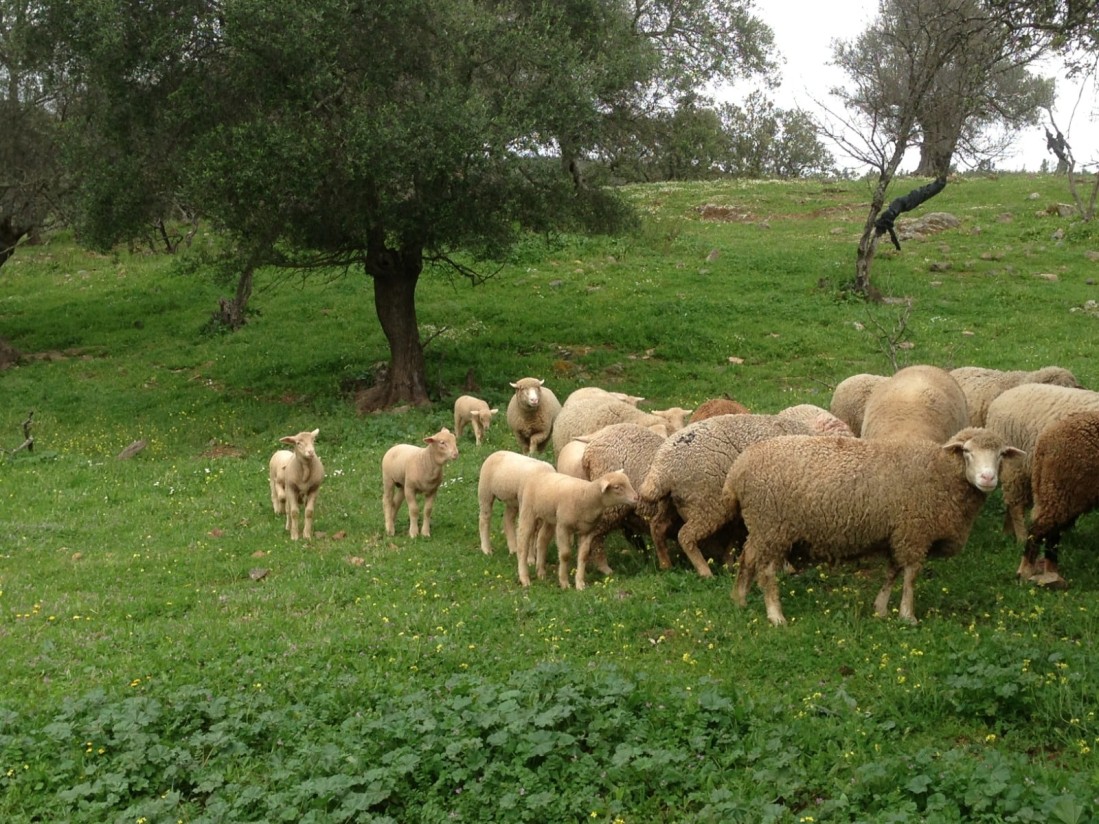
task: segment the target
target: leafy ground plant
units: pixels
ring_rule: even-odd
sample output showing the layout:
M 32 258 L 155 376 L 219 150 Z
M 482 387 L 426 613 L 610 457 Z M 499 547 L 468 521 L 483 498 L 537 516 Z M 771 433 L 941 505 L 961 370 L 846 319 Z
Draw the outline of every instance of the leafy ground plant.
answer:
M 646 397 L 645 407 L 689 406 L 726 394 L 762 413 L 805 402 L 824 405 L 842 377 L 916 362 L 1029 369 L 1056 362 L 1094 388 L 1096 229 L 1057 214 L 1063 181 L 1051 176 L 1003 175 L 953 180 L 934 205 L 957 216 L 958 227 L 878 254 L 873 275 L 885 302 L 867 305 L 846 291 L 867 190 L 864 181 L 738 182 L 633 187 L 626 192 L 646 216 L 640 232 L 620 239 L 533 238 L 507 267 L 480 286 L 425 276 L 419 297 L 436 406 L 357 417 L 350 392 L 372 379 L 387 350 L 362 279 L 340 272 L 292 283 L 258 271 L 251 321 L 231 336 L 203 332 L 219 288 L 199 270 L 156 256 L 86 254 L 61 235 L 12 257 L 0 282 L 0 331 L 25 357 L 0 375 L 0 798 L 2 821 L 600 821 L 605 822 L 1094 821 L 1098 804 L 1095 515 L 1082 518 L 1063 545 L 1068 591 L 1044 592 L 1014 581 L 1019 549 L 1002 530 L 1002 501 L 992 496 L 960 557 L 928 563 L 916 587 L 917 627 L 872 617 L 880 563 L 814 568 L 781 579 L 789 627 L 771 628 L 754 591 L 745 611 L 732 604 L 730 571 L 703 581 L 681 557 L 670 572 L 617 535 L 607 545 L 614 572 L 576 593 L 542 580 L 520 589 L 495 516 L 495 555 L 478 551 L 476 485 L 482 458 L 516 443 L 499 419 L 479 449 L 467 435 L 440 491 L 430 540 L 384 536 L 379 460 L 393 442 L 416 443 L 450 421 L 453 398 L 469 390 L 502 407 L 518 377 L 541 376 L 560 396 L 589 383 Z M 268 498 L 266 463 L 282 436 L 315 427 L 328 476 L 318 498 L 315 540 L 291 543 Z M 34 449 L 15 452 L 28 411 L 34 410 Z

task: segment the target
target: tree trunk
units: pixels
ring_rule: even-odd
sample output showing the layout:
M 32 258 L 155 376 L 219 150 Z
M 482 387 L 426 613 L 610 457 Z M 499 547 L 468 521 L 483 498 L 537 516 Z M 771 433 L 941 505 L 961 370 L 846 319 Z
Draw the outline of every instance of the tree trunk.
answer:
M 385 376 L 374 386 L 359 393 L 356 399 L 356 408 L 361 413 L 388 408 L 400 403 L 426 405 L 430 403 L 426 383 L 426 371 L 422 345 L 419 335 L 415 303 L 415 290 L 423 267 L 422 248 L 395 250 L 375 242 L 368 250 L 365 265 L 366 273 L 373 279 L 376 312 L 390 348 L 390 364 Z
M 0 222 L 0 267 L 13 255 L 19 241 L 30 232 L 32 227 L 26 227 L 14 224 L 12 216 L 6 216 Z

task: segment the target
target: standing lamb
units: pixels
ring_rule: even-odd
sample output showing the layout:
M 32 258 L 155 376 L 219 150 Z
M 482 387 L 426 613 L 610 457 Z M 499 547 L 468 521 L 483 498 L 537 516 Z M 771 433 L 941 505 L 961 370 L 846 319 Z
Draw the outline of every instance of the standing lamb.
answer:
M 958 382 L 966 396 L 969 413 L 969 425 L 974 426 L 986 426 L 988 407 L 994 399 L 1007 390 L 1026 383 L 1037 383 L 1079 388 L 1079 384 L 1072 372 L 1061 367 L 1049 366 L 1033 371 L 1006 371 L 972 366 L 953 369 L 950 373 Z
M 1005 513 L 1004 530 L 1013 533 L 1019 543 L 1025 542 L 1027 535 L 1025 513 L 1033 502 L 1031 479 L 1031 456 L 1040 435 L 1048 426 L 1074 413 L 1099 410 L 1099 392 L 1048 384 L 1026 383 L 1005 391 L 989 404 L 986 426 L 1003 437 L 1005 441 L 1027 453 L 1023 460 L 1005 467 L 1002 484 Z
M 867 400 L 860 438 L 875 438 L 923 439 L 942 445 L 957 432 L 968 426 L 968 414 L 964 392 L 946 370 L 931 365 L 916 365 L 904 368 L 874 387 Z
M 1076 413 L 1046 427 L 1039 436 L 1031 456 L 1031 488 L 1034 505 L 1024 553 L 1018 572 L 1019 577 L 1047 586 L 1062 587 L 1068 586 L 1058 569 L 1058 547 L 1063 533 L 1074 525 L 1078 517 L 1099 507 L 1099 411 Z M 1044 557 L 1040 565 L 1037 556 L 1044 548 Z
M 965 428 L 941 446 L 927 441 L 870 440 L 832 436 L 772 438 L 746 448 L 728 475 L 722 494 L 729 511 L 743 519 L 748 531 L 734 593 L 737 602 L 745 607 L 749 587 L 757 574 L 771 624 L 785 624 L 776 582 L 776 571 L 794 549 L 806 550 L 812 559 L 834 561 L 885 552 L 889 560 L 886 579 L 874 602 L 877 615 L 886 616 L 895 578 L 903 571 L 903 589 L 899 612 L 901 619 L 914 623 L 914 581 L 929 555 L 954 555 L 963 548 L 982 505 L 997 484 L 1001 462 L 1021 454 L 988 429 Z
M 517 542 L 518 576 L 524 588 L 530 585 L 528 558 L 532 539 L 538 531 L 536 558 L 539 578 L 544 575 L 546 551 L 550 538 L 550 526 L 554 527 L 558 553 L 558 577 L 560 586 L 567 590 L 570 586 L 568 575 L 572 537 L 578 535 L 578 554 L 586 559 L 590 549 L 591 533 L 608 507 L 636 502 L 636 495 L 627 475 L 620 470 L 588 481 L 554 472 L 533 474 L 524 483 L 520 495 Z M 578 588 L 583 588 L 583 581 L 578 581 Z
M 489 407 L 488 403 L 471 395 L 462 395 L 455 400 L 454 409 L 454 433 L 456 440 L 460 439 L 466 424 L 470 424 L 475 438 L 476 445 L 481 446 L 485 430 L 486 432 L 490 427 L 492 418 L 498 413 L 498 409 Z
M 590 397 L 564 405 L 554 425 L 553 442 L 555 451 L 562 449 L 569 441 L 595 432 L 607 425 L 629 422 L 652 428 L 662 434 L 667 435 L 683 427 L 691 410 L 677 407 L 651 412 L 645 412 L 626 402 L 607 397 Z
M 424 438 L 426 447 L 404 444 L 393 445 L 384 455 L 381 463 L 383 486 L 382 503 L 386 533 L 391 536 L 395 534 L 395 517 L 402 503 L 407 502 L 410 522 L 409 536 L 414 538 L 421 534 L 428 538 L 431 534 L 430 525 L 436 494 L 442 482 L 444 465 L 460 457 L 455 437 L 448 429 L 444 428 L 434 435 Z M 422 529 L 418 527 L 419 509 L 417 495 L 424 497 Z
M 508 404 L 506 416 L 509 427 L 517 439 L 522 452 L 529 455 L 544 451 L 552 432 L 556 418 L 561 409 L 561 404 L 551 390 L 544 386 L 544 381 L 530 376 L 509 384 L 515 391 Z
M 651 466 L 638 492 L 637 513 L 648 522 L 661 569 L 671 568 L 667 544 L 668 537 L 674 533 L 677 520 L 683 520 L 678 535 L 678 542 L 700 576 L 710 578 L 713 574 L 700 548 L 701 541 L 715 535 L 725 550 L 738 539 L 739 535 L 717 535 L 729 522 L 719 504 L 721 490 L 730 467 L 744 449 L 751 443 L 780 435 L 813 434 L 811 427 L 802 421 L 770 415 L 738 414 L 719 416 L 692 423 L 663 442 L 653 456 Z
M 299 540 L 299 511 L 304 507 L 304 527 L 300 536 L 310 540 L 313 536 L 314 511 L 316 496 L 325 476 L 323 465 L 315 451 L 315 439 L 319 432 L 319 428 L 281 438 L 279 442 L 293 446 L 292 450 L 277 450 L 269 461 L 269 483 L 273 507 L 276 514 L 286 513 L 285 528 L 289 530 L 291 540 Z
M 583 478 L 596 478 L 618 469 L 625 472 L 635 490 L 640 488 L 650 468 L 655 455 L 665 438 L 646 427 L 630 422 L 605 427 L 587 438 L 587 443 L 582 458 Z M 613 572 L 607 563 L 603 547 L 606 535 L 619 528 L 630 537 L 650 530 L 648 524 L 636 514 L 635 506 L 617 505 L 605 509 L 598 524 L 592 529 L 590 550 L 600 571 L 608 575 Z M 585 588 L 587 555 L 580 553 L 577 562 L 576 584 L 578 589 Z
M 516 524 L 522 487 L 528 477 L 534 474 L 554 471 L 553 466 L 546 461 L 509 451 L 497 451 L 488 456 L 482 464 L 479 475 L 478 489 L 480 546 L 484 554 L 492 554 L 490 528 L 493 505 L 496 500 L 502 501 L 505 506 L 503 525 L 509 552 L 514 554 L 516 550 Z

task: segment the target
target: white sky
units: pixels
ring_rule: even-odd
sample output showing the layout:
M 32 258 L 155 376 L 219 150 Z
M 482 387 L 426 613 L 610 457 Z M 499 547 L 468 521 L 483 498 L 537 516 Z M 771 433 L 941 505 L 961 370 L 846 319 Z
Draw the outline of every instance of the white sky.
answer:
M 821 0 L 792 3 L 787 0 L 756 0 L 753 12 L 773 29 L 777 49 L 784 60 L 781 87 L 770 94 L 780 108 L 800 107 L 815 113 L 820 110 L 813 100 L 820 101 L 841 112 L 837 99 L 828 97 L 828 89 L 843 84 L 844 74 L 828 64 L 831 59 L 831 45 L 834 39 L 851 40 L 866 29 L 877 13 L 879 0 Z M 1054 110 L 1056 122 L 1071 146 L 1078 166 L 1099 162 L 1099 95 L 1093 80 L 1084 85 L 1081 98 L 1081 83 L 1068 81 L 1058 65 L 1033 69 L 1041 75 L 1057 77 L 1057 100 Z M 1055 166 L 1056 158 L 1047 151 L 1043 124 L 1018 134 L 1014 154 L 996 161 L 996 169 L 1037 171 L 1044 158 Z M 834 149 L 837 166 L 855 168 L 855 162 Z M 902 171 L 914 169 L 916 158 L 915 154 L 902 167 Z

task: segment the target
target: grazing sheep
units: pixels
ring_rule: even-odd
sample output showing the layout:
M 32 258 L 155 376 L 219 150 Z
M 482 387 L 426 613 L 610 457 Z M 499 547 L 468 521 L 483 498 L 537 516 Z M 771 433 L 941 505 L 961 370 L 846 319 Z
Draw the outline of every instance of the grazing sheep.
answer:
M 410 522 L 409 536 L 414 538 L 421 534 L 428 538 L 431 534 L 430 525 L 436 494 L 442 482 L 445 463 L 458 459 L 459 453 L 454 434 L 445 428 L 433 435 L 425 438 L 426 447 L 404 444 L 393 445 L 384 455 L 381 463 L 383 486 L 382 502 L 386 533 L 391 536 L 395 534 L 395 517 L 403 501 L 407 502 Z M 418 494 L 424 497 L 422 529 L 418 528 L 419 508 L 417 498 Z
M 807 551 L 810 558 L 833 561 L 884 552 L 889 559 L 886 579 L 874 602 L 877 615 L 887 616 L 892 587 L 899 572 L 904 572 L 899 617 L 915 624 L 913 584 L 928 555 L 954 555 L 964 547 L 974 522 L 989 493 L 997 486 L 1001 462 L 1021 454 L 988 429 L 965 428 L 941 446 L 924 440 L 909 441 L 862 439 L 832 436 L 774 438 L 747 447 L 729 472 L 722 494 L 727 510 L 743 519 L 748 531 L 734 593 L 737 602 L 745 607 L 749 587 L 757 574 L 769 621 L 775 625 L 785 624 L 776 581 L 777 568 L 795 549 Z
M 515 390 L 508 404 L 506 416 L 509 427 L 517 439 L 522 451 L 529 455 L 544 451 L 549 440 L 557 417 L 562 405 L 551 390 L 543 385 L 545 381 L 527 376 L 509 385 Z
M 843 435 L 851 437 L 855 435 L 846 423 L 829 411 L 812 404 L 799 404 L 782 410 L 776 414 L 784 418 L 799 420 L 807 424 L 817 433 Z
M 568 570 L 573 535 L 578 536 L 578 554 L 586 559 L 590 550 L 591 533 L 607 507 L 635 503 L 636 495 L 627 475 L 620 470 L 589 481 L 554 472 L 532 474 L 524 483 L 520 494 L 517 543 L 518 573 L 521 584 L 525 587 L 530 585 L 528 558 L 532 538 L 538 529 L 536 557 L 539 578 L 544 576 L 546 551 L 550 538 L 550 526 L 554 527 L 558 552 L 558 577 L 561 588 L 569 588 Z M 584 582 L 578 579 L 577 588 L 583 588 Z
M 582 458 L 583 478 L 599 477 L 618 468 L 625 472 L 635 490 L 641 486 L 657 451 L 666 438 L 646 427 L 629 422 L 605 427 L 592 435 L 586 436 L 587 442 Z M 605 509 L 599 521 L 591 532 L 590 550 L 600 571 L 607 575 L 612 572 L 606 561 L 603 546 L 606 535 L 621 528 L 628 538 L 649 530 L 648 524 L 636 514 L 634 506 L 617 505 Z M 584 588 L 587 556 L 579 554 L 576 577 L 578 588 Z
M 715 535 L 730 523 L 720 505 L 720 493 L 727 474 L 734 461 L 750 443 L 780 435 L 814 434 L 809 425 L 801 421 L 770 415 L 739 414 L 719 416 L 690 424 L 663 442 L 653 456 L 651 466 L 638 491 L 637 513 L 648 522 L 661 569 L 671 568 L 666 540 L 673 532 L 678 518 L 683 522 L 679 529 L 678 542 L 700 576 L 709 577 L 713 574 L 700 549 L 700 541 Z M 721 543 L 727 546 L 731 541 L 718 536 Z
M 590 434 L 608 425 L 630 422 L 651 428 L 666 435 L 683 427 L 690 411 L 679 407 L 651 412 L 642 411 L 629 403 L 612 398 L 600 397 L 591 397 L 563 406 L 554 426 L 553 441 L 555 451 L 562 449 L 568 442 L 581 436 Z
M 990 403 L 987 414 L 986 427 L 998 433 L 1010 444 L 1027 453 L 1023 460 L 1005 467 L 1002 484 L 1005 513 L 1004 530 L 1013 534 L 1018 542 L 1025 542 L 1027 537 L 1025 514 L 1033 502 L 1031 484 L 1031 466 L 1030 453 L 1034 450 L 1040 434 L 1048 426 L 1074 413 L 1099 410 L 1099 392 L 1050 384 L 1026 383 L 1003 392 Z
M 484 555 L 492 554 L 490 527 L 493 505 L 497 499 L 505 504 L 503 524 L 509 552 L 514 554 L 516 550 L 516 521 L 519 509 L 520 492 L 527 478 L 533 474 L 555 471 L 553 466 L 546 461 L 509 451 L 496 451 L 483 460 L 479 475 L 478 488 L 480 546 Z
M 485 401 L 470 395 L 462 395 L 456 399 L 454 406 L 454 434 L 456 439 L 460 439 L 466 423 L 470 423 L 475 439 L 476 446 L 481 446 L 485 430 L 486 432 L 490 427 L 492 418 L 498 413 L 498 409 L 490 407 Z
M 867 400 L 860 438 L 875 438 L 925 439 L 938 444 L 944 443 L 955 433 L 968 426 L 968 414 L 965 396 L 961 388 L 945 369 L 928 365 L 916 365 L 904 368 L 874 387 Z
M 269 475 L 272 503 L 276 514 L 286 513 L 286 527 L 290 532 L 291 540 L 299 540 L 299 511 L 304 507 L 304 524 L 300 536 L 310 540 L 313 536 L 314 511 L 317 494 L 325 476 L 323 465 L 316 452 L 315 441 L 319 428 L 279 439 L 281 443 L 293 446 L 291 450 L 279 450 L 274 453 L 269 462 Z
M 1058 546 L 1063 533 L 1074 525 L 1078 517 L 1099 507 L 1099 411 L 1075 413 L 1048 426 L 1041 432 L 1031 455 L 1031 488 L 1034 505 L 1024 553 L 1018 572 L 1019 576 L 1047 586 L 1063 587 L 1068 585 L 1059 572 L 1057 561 Z M 1044 561 L 1039 566 L 1038 555 L 1044 549 Z
M 842 380 L 834 389 L 829 409 L 835 415 L 848 425 L 852 432 L 857 436 L 861 436 L 866 404 L 870 394 L 874 387 L 887 380 L 886 376 L 866 373 L 859 373 Z
M 709 399 L 698 405 L 693 412 L 690 419 L 692 423 L 698 422 L 709 418 L 727 414 L 747 414 L 751 411 L 745 406 L 734 400 L 724 397 Z
M 635 406 L 645 398 L 624 393 L 610 391 L 597 387 L 582 387 L 569 394 L 564 403 L 573 403 L 592 398 L 612 398 L 623 401 Z
M 560 450 L 556 450 L 555 463 L 558 472 L 585 480 L 589 479 L 583 470 L 582 459 L 587 447 L 586 436 L 568 442 Z
M 1079 388 L 1079 384 L 1072 372 L 1061 367 L 1049 366 L 1033 371 L 1006 371 L 972 366 L 953 369 L 950 373 L 960 385 L 966 397 L 969 414 L 969 426 L 986 426 L 988 407 L 994 399 L 1005 391 L 1025 383 L 1037 383 Z

